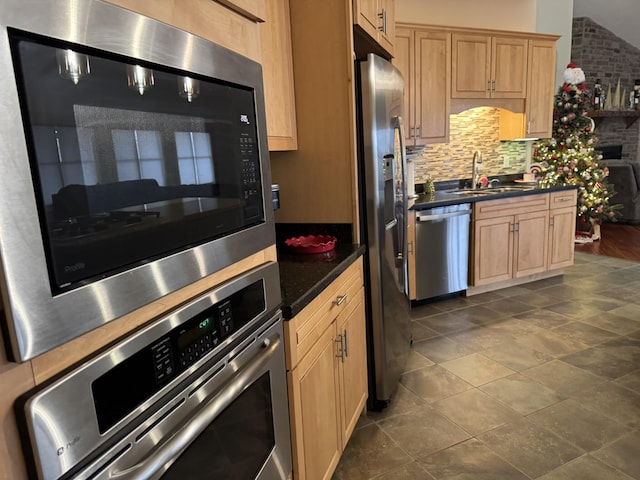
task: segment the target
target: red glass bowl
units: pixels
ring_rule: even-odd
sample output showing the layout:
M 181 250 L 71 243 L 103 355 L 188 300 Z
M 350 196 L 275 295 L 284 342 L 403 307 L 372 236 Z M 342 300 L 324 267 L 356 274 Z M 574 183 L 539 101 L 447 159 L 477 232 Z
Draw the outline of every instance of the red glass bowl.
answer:
M 327 235 L 309 235 L 307 236 L 294 237 L 285 240 L 285 244 L 293 251 L 297 253 L 309 254 L 326 252 L 335 249 L 336 237 Z

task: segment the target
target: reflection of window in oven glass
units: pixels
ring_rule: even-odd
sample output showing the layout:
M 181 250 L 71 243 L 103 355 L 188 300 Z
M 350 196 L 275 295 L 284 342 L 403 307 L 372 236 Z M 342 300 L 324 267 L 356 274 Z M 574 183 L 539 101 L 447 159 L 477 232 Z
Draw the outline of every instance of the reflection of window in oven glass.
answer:
M 163 167 L 163 156 L 160 132 L 155 131 L 113 129 L 111 133 L 113 141 L 118 180 L 120 181 L 146 179 L 155 179 L 160 186 L 165 185 L 165 177 Z
M 91 131 L 83 128 L 46 126 L 33 126 L 34 141 L 42 185 L 42 191 L 45 204 L 50 205 L 52 201 L 51 195 L 57 192 L 62 186 L 72 184 L 92 184 L 97 183 L 97 169 L 91 135 Z
M 179 168 L 180 182 L 183 184 L 191 184 L 214 183 L 215 176 L 213 169 L 213 161 L 212 156 L 210 134 L 205 132 L 175 132 L 175 137 Z

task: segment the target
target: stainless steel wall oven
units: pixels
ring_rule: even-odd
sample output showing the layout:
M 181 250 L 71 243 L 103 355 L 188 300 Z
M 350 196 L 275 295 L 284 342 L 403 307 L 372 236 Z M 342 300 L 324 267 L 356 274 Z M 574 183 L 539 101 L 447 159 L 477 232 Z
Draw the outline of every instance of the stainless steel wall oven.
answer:
M 0 68 L 8 74 L 0 77 L 0 101 L 6 116 L 0 127 L 0 226 L 1 286 L 7 320 L 5 327 L 13 360 L 24 361 L 121 316 L 275 243 L 261 68 L 257 63 L 195 36 L 99 0 L 5 0 L 0 5 Z
M 282 323 L 277 263 L 267 263 L 203 295 L 97 355 L 52 382 L 24 395 L 16 404 L 32 477 L 47 480 L 75 479 L 79 480 L 132 479 L 194 480 L 211 479 L 248 480 L 282 480 L 290 478 L 292 469 Z

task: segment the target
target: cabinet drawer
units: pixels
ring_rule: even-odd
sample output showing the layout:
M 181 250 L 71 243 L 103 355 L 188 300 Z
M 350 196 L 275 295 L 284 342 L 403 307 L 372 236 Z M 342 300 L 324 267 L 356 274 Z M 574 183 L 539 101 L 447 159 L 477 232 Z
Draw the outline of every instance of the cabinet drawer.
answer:
M 549 193 L 541 193 L 484 201 L 476 202 L 474 206 L 474 219 L 494 218 L 509 215 L 514 215 L 541 210 L 548 210 L 549 206 Z
M 577 190 L 570 190 L 566 191 L 552 192 L 550 195 L 550 208 L 552 209 L 573 206 L 577 204 Z
M 363 278 L 363 266 L 362 261 L 360 257 L 299 313 L 293 318 L 285 322 L 285 341 L 286 365 L 288 370 L 296 366 L 300 359 L 307 353 L 322 334 L 331 324 L 333 320 L 353 302 L 364 283 Z

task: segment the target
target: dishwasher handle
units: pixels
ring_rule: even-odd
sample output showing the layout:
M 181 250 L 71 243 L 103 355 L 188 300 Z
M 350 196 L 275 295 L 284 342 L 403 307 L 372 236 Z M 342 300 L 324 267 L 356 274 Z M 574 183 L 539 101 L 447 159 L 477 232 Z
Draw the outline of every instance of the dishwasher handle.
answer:
M 457 211 L 445 213 L 440 213 L 434 214 L 417 212 L 416 217 L 416 222 L 427 222 L 451 218 L 459 216 L 467 215 L 471 215 L 471 209 L 466 209 Z

